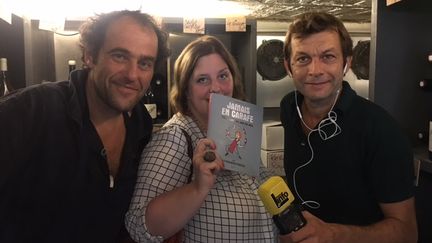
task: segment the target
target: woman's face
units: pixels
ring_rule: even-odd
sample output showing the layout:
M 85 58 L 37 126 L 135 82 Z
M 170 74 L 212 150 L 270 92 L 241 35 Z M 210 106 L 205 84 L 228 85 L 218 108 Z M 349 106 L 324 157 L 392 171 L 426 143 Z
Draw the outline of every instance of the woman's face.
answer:
M 207 125 L 210 93 L 218 93 L 223 95 L 232 97 L 234 84 L 232 75 L 227 64 L 219 54 L 213 53 L 199 58 L 196 64 L 195 68 L 189 81 L 188 94 L 187 99 L 189 110 L 196 119 L 203 124 Z

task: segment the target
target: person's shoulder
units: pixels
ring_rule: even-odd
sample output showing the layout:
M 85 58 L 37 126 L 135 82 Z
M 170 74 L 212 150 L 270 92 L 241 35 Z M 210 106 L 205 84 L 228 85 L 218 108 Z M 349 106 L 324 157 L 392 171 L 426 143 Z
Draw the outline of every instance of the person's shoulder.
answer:
M 342 108 L 342 109 L 351 108 L 355 111 L 357 112 L 361 112 L 366 113 L 374 112 L 381 113 L 386 111 L 368 98 L 361 96 L 350 86 L 349 82 L 345 81 L 343 81 L 343 88 L 342 93 L 338 102 Z
M 386 131 L 393 131 L 401 129 L 399 122 L 395 118 L 390 112 L 381 106 L 369 100 L 362 97 L 356 98 L 354 103 L 353 110 L 357 115 L 358 120 L 366 124 L 369 124 L 368 127 L 373 127 L 383 132 Z
M 146 147 L 144 151 L 159 151 L 161 152 L 166 151 L 167 148 L 178 150 L 178 148 L 186 147 L 188 143 L 184 129 L 177 124 L 170 124 L 169 121 L 165 125 L 153 133 L 149 143 Z
M 68 80 L 64 81 L 56 81 L 52 82 L 48 81 L 45 81 L 39 84 L 37 84 L 31 85 L 25 88 L 22 89 L 24 90 L 37 90 L 41 91 L 52 90 L 61 90 L 65 88 L 69 88 L 70 84 L 69 86 L 70 81 L 66 81 Z
M 364 112 L 362 113 L 368 114 L 369 117 L 375 117 L 380 118 L 380 117 L 384 118 L 388 118 L 392 119 L 392 117 L 386 109 L 385 109 L 381 106 L 375 103 L 374 102 L 360 96 L 357 96 L 354 101 L 355 103 L 355 108 L 359 111 Z
M 190 135 L 194 134 L 198 128 L 197 124 L 194 119 L 187 115 L 185 115 L 181 113 L 175 113 L 171 118 L 164 126 L 165 127 L 171 127 L 177 132 L 187 133 Z
M 166 124 L 163 126 L 154 133 L 156 135 L 164 135 L 169 134 L 173 135 L 178 134 L 182 132 L 182 128 L 179 125 L 175 124 Z
M 177 143 L 183 144 L 188 141 L 193 142 L 203 137 L 203 135 L 200 131 L 197 124 L 190 116 L 184 115 L 180 113 L 177 113 L 172 116 L 170 120 L 166 122 L 162 128 L 157 132 L 159 137 L 164 136 L 164 139 L 168 137 Z
M 153 134 L 153 138 L 156 139 L 169 139 L 174 141 L 183 140 L 182 138 L 185 132 L 187 133 L 188 128 L 180 121 L 178 116 L 174 115 L 170 120 L 165 123 L 162 127 Z
M 43 117 L 52 119 L 60 117 L 69 109 L 65 109 L 66 106 L 69 106 L 71 101 L 69 93 L 62 89 L 63 84 L 62 82 L 57 83 L 47 83 L 32 85 L 15 91 L 0 99 L 0 110 L 6 114 L 15 114 L 21 116 L 37 116 L 38 119 Z
M 45 82 L 40 84 L 36 84 L 32 85 L 16 90 L 5 97 L 4 100 L 12 100 L 13 102 L 20 101 L 36 102 L 39 101 L 51 101 L 61 99 L 66 97 L 69 92 L 68 90 L 67 81 L 59 81 L 57 82 Z

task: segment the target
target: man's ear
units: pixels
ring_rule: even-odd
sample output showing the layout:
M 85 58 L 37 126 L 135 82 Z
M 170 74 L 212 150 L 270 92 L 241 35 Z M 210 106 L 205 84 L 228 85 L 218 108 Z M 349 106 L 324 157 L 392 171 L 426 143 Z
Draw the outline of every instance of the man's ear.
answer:
M 90 68 L 94 66 L 94 63 L 92 55 L 89 55 L 91 54 L 87 51 L 85 51 L 84 56 L 85 65 L 88 67 L 90 67 Z
M 348 56 L 346 60 L 345 67 L 344 65 L 343 75 L 347 75 L 346 74 L 351 67 L 352 61 L 352 56 Z

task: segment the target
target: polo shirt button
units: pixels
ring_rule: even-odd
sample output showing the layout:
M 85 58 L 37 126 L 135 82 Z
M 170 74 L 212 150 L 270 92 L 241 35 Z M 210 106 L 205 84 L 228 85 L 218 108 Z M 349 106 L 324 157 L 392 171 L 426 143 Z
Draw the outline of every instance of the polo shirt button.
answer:
M 300 143 L 301 146 L 304 146 L 307 145 L 303 142 Z

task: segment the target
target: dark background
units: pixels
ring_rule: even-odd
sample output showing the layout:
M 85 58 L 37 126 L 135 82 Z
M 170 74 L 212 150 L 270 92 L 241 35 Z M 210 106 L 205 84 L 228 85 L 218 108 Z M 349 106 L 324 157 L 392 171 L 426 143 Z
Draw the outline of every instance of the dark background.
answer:
M 372 0 L 371 47 L 370 93 L 371 100 L 383 107 L 397 120 L 411 141 L 414 148 L 420 146 L 422 150 L 427 150 L 427 145 L 416 138 L 418 131 L 429 131 L 429 121 L 432 117 L 432 91 L 426 91 L 419 88 L 418 83 L 421 79 L 432 78 L 432 63 L 428 62 L 427 57 L 432 51 L 432 0 L 405 0 L 386 7 L 386 0 Z M 432 243 L 432 174 L 421 171 L 416 194 L 416 202 L 419 231 L 419 243 Z
M 432 78 L 432 64 L 427 61 L 428 54 L 432 53 L 432 0 L 404 0 L 390 6 L 386 6 L 386 0 L 372 0 L 370 73 L 369 92 L 370 99 L 387 110 L 399 123 L 402 129 L 410 139 L 413 147 L 420 147 L 426 151 L 426 144 L 417 139 L 417 132 L 429 131 L 429 121 L 432 117 L 432 92 L 423 90 L 418 87 L 418 82 L 424 78 Z M 36 83 L 40 80 L 51 80 L 55 79 L 54 73 L 47 71 L 53 69 L 52 53 L 54 48 L 47 43 L 52 43 L 52 32 L 36 30 L 34 23 L 29 24 L 19 17 L 13 15 L 11 25 L 0 19 L 0 56 L 8 59 L 9 78 L 16 87 L 23 87 L 29 84 Z M 217 35 L 219 34 L 241 64 L 240 68 L 244 76 L 245 86 L 249 100 L 254 103 L 256 99 L 256 22 L 249 22 L 247 33 L 224 33 L 221 20 L 210 21 L 205 33 Z M 416 201 L 420 243 L 432 243 L 432 174 L 421 171 L 416 194 Z M 171 44 L 182 46 L 186 40 L 190 40 L 190 36 L 184 34 L 178 36 L 178 42 Z M 177 20 L 168 25 L 169 31 L 176 32 L 180 25 Z M 154 86 L 154 92 L 166 93 L 168 89 L 168 81 L 163 81 L 164 87 L 160 90 Z M 27 37 L 31 37 L 33 43 L 29 43 Z M 167 104 L 161 104 L 167 109 Z

